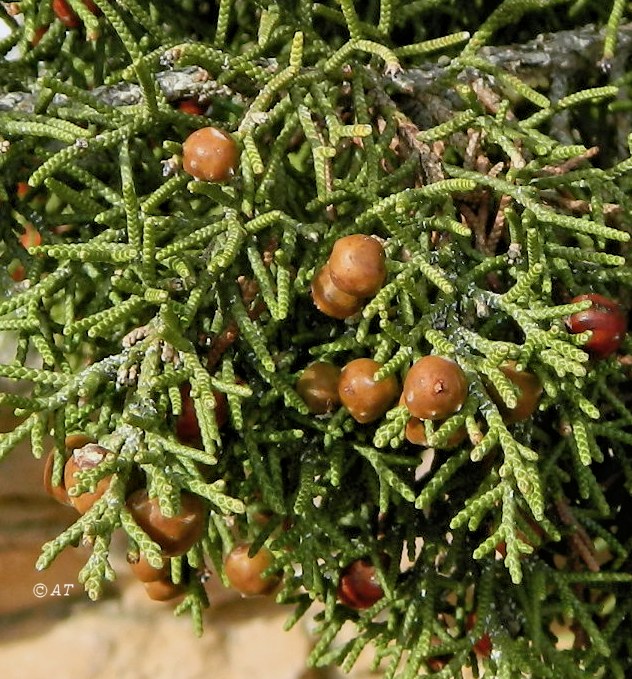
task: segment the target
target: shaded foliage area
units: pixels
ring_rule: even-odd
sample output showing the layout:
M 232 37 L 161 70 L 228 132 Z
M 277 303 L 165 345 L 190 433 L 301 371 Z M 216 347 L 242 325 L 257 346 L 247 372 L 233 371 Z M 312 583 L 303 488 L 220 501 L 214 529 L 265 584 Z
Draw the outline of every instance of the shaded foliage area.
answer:
M 614 300 L 624 316 L 630 307 L 629 43 L 623 3 L 510 0 L 501 3 L 241 1 L 203 3 L 96 0 L 95 7 L 69 0 L 77 26 L 66 26 L 49 3 L 30 0 L 0 10 L 12 33 L 0 45 L 2 55 L 17 47 L 20 55 L 0 67 L 0 217 L 3 296 L 0 300 L 0 329 L 17 335 L 16 359 L 0 375 L 30 388 L 0 397 L 25 419 L 14 431 L 0 436 L 0 459 L 25 437 L 41 457 L 47 432 L 55 437 L 48 482 L 58 488 L 71 451 L 68 434 L 88 436 L 71 459 L 81 462 L 98 445 L 98 462 L 81 467 L 70 495 L 102 489 L 69 530 L 45 545 L 38 566 L 44 568 L 65 548 L 84 540 L 94 550 L 80 577 L 92 599 L 114 575 L 107 556 L 111 534 L 121 528 L 129 537 L 129 555 L 160 571 L 168 557 L 169 580 L 188 589 L 176 612 L 190 611 L 199 632 L 206 598 L 202 583 L 207 567 L 223 573 L 223 560 L 239 542 L 271 550 L 274 571 L 284 573 L 277 599 L 297 604 L 291 625 L 317 601 L 324 603 L 311 663 L 350 666 L 369 643 L 388 677 L 414 678 L 422 669 L 448 679 L 468 664 L 499 677 L 625 676 L 630 667 L 630 535 L 626 523 L 631 481 L 630 338 L 618 335 L 609 351 L 595 352 L 590 335 L 571 320 L 597 307 L 578 296 L 595 293 Z M 408 405 L 394 399 L 376 419 L 366 422 L 338 404 L 315 414 L 299 393 L 297 381 L 314 360 L 343 367 L 356 358 L 370 358 L 380 366 L 373 379 L 403 385 L 412 366 L 430 353 L 457 363 L 468 392 L 443 418 L 414 421 Z M 383 247 L 386 277 L 347 319 L 328 317 L 313 304 L 312 282 L 343 236 L 372 234 Z M 194 130 L 211 125 L 230 134 L 241 152 L 235 175 L 220 183 L 195 179 L 182 169 L 182 144 Z M 205 509 L 202 536 L 183 554 L 171 555 L 138 517 L 129 497 L 145 488 L 167 518 L 179 517 L 191 501 Z M 541 31 L 556 32 L 542 42 L 541 55 L 566 51 L 573 69 L 520 68 L 509 44 L 535 39 Z M 342 578 L 357 562 L 372 570 L 371 596 L 351 596 Z M 552 624 L 565 625 L 575 633 L 573 649 L 558 649 Z M 584 65 L 573 46 L 585 35 L 593 55 Z M 344 623 L 355 623 L 356 635 L 345 645 L 336 640 Z M 423 427 L 424 445 L 411 442 L 410 423 Z M 200 111 L 181 110 L 177 104 L 192 96 Z M 28 351 L 37 353 L 40 365 L 27 364 Z

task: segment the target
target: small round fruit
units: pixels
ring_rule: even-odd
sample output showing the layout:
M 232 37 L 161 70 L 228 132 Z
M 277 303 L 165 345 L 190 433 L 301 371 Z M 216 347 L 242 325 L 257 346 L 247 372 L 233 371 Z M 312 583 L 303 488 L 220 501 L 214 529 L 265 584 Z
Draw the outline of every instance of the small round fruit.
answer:
M 181 495 L 180 502 L 181 506 L 179 513 L 172 517 L 165 517 L 160 510 L 158 498 L 149 498 L 148 494 L 146 489 L 137 489 L 127 500 L 127 506 L 137 524 L 161 547 L 165 556 L 173 557 L 186 553 L 202 536 L 205 527 L 206 509 L 204 503 L 200 497 L 185 491 Z
M 76 448 L 64 467 L 64 482 L 66 491 L 70 491 L 79 482 L 75 474 L 97 467 L 111 451 L 95 443 L 88 443 L 80 447 Z M 85 492 L 75 496 L 69 494 L 69 500 L 72 505 L 79 513 L 84 514 L 100 499 L 109 488 L 112 476 L 108 475 L 98 480 L 94 492 Z
M 141 553 L 137 561 L 130 561 L 129 554 L 127 560 L 132 571 L 138 580 L 142 582 L 152 582 L 160 580 L 168 579 L 170 574 L 170 567 L 168 561 L 163 561 L 163 566 L 160 568 L 156 568 L 150 565 L 146 557 Z
M 250 544 L 240 544 L 231 550 L 224 561 L 224 568 L 226 576 L 232 588 L 244 595 L 251 596 L 270 594 L 276 587 L 280 580 L 275 574 L 263 578 L 262 573 L 272 565 L 273 561 L 272 553 L 266 547 L 262 547 L 252 558 L 248 555 Z
M 184 113 L 192 115 L 204 115 L 204 110 L 196 99 L 183 99 L 178 104 L 178 110 Z
M 427 664 L 429 668 L 433 672 L 438 672 L 442 670 L 447 664 L 449 660 L 448 656 L 436 656 L 427 659 Z
M 427 447 L 428 443 L 426 433 L 425 426 L 422 420 L 418 418 L 412 417 L 408 421 L 405 428 L 405 437 L 407 441 L 415 445 Z
M 66 0 L 53 0 L 52 7 L 54 13 L 62 22 L 67 28 L 77 28 L 80 24 L 79 18 Z
M 490 657 L 492 652 L 492 644 L 491 639 L 488 634 L 484 634 L 479 640 L 475 642 L 473 648 L 475 652 L 478 656 L 485 657 Z
M 297 382 L 296 391 L 308 407 L 312 414 L 323 414 L 333 411 L 339 404 L 338 386 L 341 370 L 329 362 L 315 362 L 304 370 Z
M 421 419 L 411 416 L 406 425 L 405 430 L 405 437 L 408 442 L 417 445 L 427 447 L 428 443 L 426 434 L 425 425 Z M 406 405 L 405 404 L 403 391 L 399 399 L 398 406 Z
M 234 175 L 238 165 L 239 155 L 237 144 L 230 134 L 220 129 L 213 127 L 205 127 L 195 131 L 184 141 L 182 158 L 184 170 L 199 180 L 214 182 L 223 182 L 228 180 Z
M 81 24 L 79 17 L 66 0 L 53 0 L 52 7 L 54 13 L 67 28 L 75 29 Z M 99 9 L 92 0 L 83 0 L 83 3 L 90 12 L 95 15 L 99 14 Z
M 543 389 L 538 377 L 529 372 L 515 370 L 516 362 L 512 361 L 499 368 L 518 389 L 517 404 L 514 408 L 507 408 L 493 384 L 489 388 L 490 396 L 497 405 L 506 424 L 510 424 L 525 421 L 536 411 Z
M 461 408 L 467 396 L 468 386 L 465 374 L 455 361 L 441 356 L 432 355 L 421 358 L 413 365 L 406 376 L 403 389 L 404 402 L 411 414 L 415 417 L 432 420 L 443 419 L 456 412 Z
M 318 309 L 323 313 L 331 317 L 342 320 L 358 313 L 362 307 L 362 300 L 341 290 L 336 286 L 331 278 L 329 264 L 327 263 L 319 270 L 312 280 L 311 289 L 313 301 Z
M 368 609 L 383 597 L 384 593 L 377 579 L 375 567 L 367 560 L 361 559 L 353 562 L 344 569 L 341 575 L 337 591 L 338 600 L 345 605 L 356 610 Z
M 18 239 L 23 247 L 27 249 L 38 246 L 42 244 L 42 237 L 39 231 L 30 222 L 24 223 L 24 233 L 20 235 Z
M 59 485 L 52 485 L 52 476 L 54 463 L 55 449 L 52 449 L 49 453 L 46 459 L 43 478 L 44 483 L 44 487 L 47 493 L 60 503 L 71 506 L 71 502 L 67 492 L 63 473 Z M 67 460 L 74 450 L 80 448 L 89 443 L 94 443 L 93 439 L 83 434 L 71 434 L 66 437 L 64 442 L 65 454 L 64 459 Z
M 506 558 L 507 554 L 507 546 L 505 541 L 503 540 L 496 545 L 495 548 L 496 553 L 504 560 Z
M 387 411 L 399 394 L 399 389 L 396 377 L 392 375 L 380 381 L 374 381 L 374 373 L 383 365 L 369 358 L 360 358 L 351 361 L 342 370 L 338 387 L 338 391 L 341 403 L 358 423 L 367 423 L 377 420 Z
M 190 383 L 186 383 L 181 386 L 180 391 L 182 404 L 181 411 L 176 420 L 176 435 L 181 443 L 195 447 L 201 444 L 201 433 L 195 410 L 194 402 L 190 395 L 191 387 Z M 215 406 L 214 413 L 218 428 L 222 428 L 225 424 L 228 418 L 228 406 L 225 394 L 219 391 L 213 390 L 213 395 L 215 399 Z
M 429 669 L 433 672 L 440 672 L 448 663 L 451 658 L 447 655 L 442 656 L 434 656 L 426 660 Z
M 15 282 L 22 282 L 26 277 L 26 269 L 16 257 L 7 267 L 7 271 L 11 279 Z
M 174 583 L 168 578 L 144 583 L 146 592 L 149 598 L 155 601 L 165 602 L 176 598 L 184 594 L 186 589 L 182 583 L 176 584 Z
M 588 330 L 592 331 L 592 337 L 585 343 L 584 348 L 596 358 L 605 358 L 618 350 L 624 338 L 627 328 L 626 318 L 619 304 L 613 300 L 596 293 L 577 296 L 572 299 L 571 304 L 589 299 L 594 304 L 589 309 L 573 314 L 568 318 L 567 323 L 570 333 L 577 334 Z
M 406 426 L 405 431 L 405 436 L 408 441 L 413 444 L 428 447 L 428 443 L 424 423 L 419 418 L 411 417 Z M 443 445 L 434 446 L 439 449 L 450 449 L 456 447 L 466 439 L 467 435 L 467 428 L 463 425 L 456 430 L 447 440 Z
M 23 181 L 19 181 L 16 185 L 16 194 L 19 200 L 24 200 L 28 195 L 31 189 L 28 183 Z
M 361 234 L 353 234 L 337 240 L 332 250 L 329 261 L 331 278 L 336 287 L 350 295 L 358 297 L 370 297 L 375 295 L 383 285 L 386 275 L 385 253 L 383 247 L 379 241 L 373 237 Z
M 485 657 L 490 657 L 492 650 L 492 644 L 490 636 L 485 632 L 473 645 L 473 649 L 478 656 Z M 467 631 L 471 630 L 475 627 L 477 620 L 477 616 L 475 612 L 470 612 L 467 617 L 466 622 L 466 627 Z
M 36 47 L 47 32 L 49 27 L 47 26 L 38 26 L 35 30 L 31 39 L 31 46 Z
M 430 669 L 434 672 L 438 672 L 446 666 L 450 660 L 450 656 L 446 655 L 441 655 L 439 656 L 434 656 L 427 659 L 426 663 Z M 435 647 L 440 646 L 442 642 L 438 636 L 434 635 L 431 638 L 431 647 Z

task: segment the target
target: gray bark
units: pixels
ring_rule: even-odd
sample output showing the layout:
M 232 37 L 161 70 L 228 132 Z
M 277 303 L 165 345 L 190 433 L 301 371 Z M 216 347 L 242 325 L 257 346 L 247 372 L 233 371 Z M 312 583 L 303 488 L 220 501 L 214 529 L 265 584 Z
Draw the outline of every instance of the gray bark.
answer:
M 503 69 L 533 83 L 553 83 L 561 77 L 568 79 L 575 73 L 600 69 L 611 71 L 613 76 L 620 75 L 632 47 L 632 24 L 627 24 L 619 28 L 616 55 L 612 63 L 604 63 L 601 59 L 603 51 L 604 33 L 591 25 L 575 30 L 542 35 L 531 41 L 520 45 L 483 47 L 476 55 Z M 169 102 L 190 97 L 197 97 L 204 101 L 215 95 L 239 97 L 226 87 L 218 87 L 205 70 L 198 67 L 190 67 L 182 69 L 167 70 L 157 73 L 157 81 Z M 405 70 L 384 76 L 384 81 L 404 93 L 421 96 L 448 75 L 451 62 L 444 55 L 436 61 L 418 68 Z M 124 106 L 142 103 L 142 92 L 140 86 L 134 83 L 122 83 L 114 86 L 104 86 L 94 89 L 93 94 L 100 102 L 113 106 Z M 0 111 L 32 112 L 36 94 L 28 92 L 10 92 L 0 96 Z M 477 77 L 476 69 L 467 69 L 461 77 L 466 79 Z M 53 102 L 57 105 L 66 105 L 67 97 L 58 95 Z

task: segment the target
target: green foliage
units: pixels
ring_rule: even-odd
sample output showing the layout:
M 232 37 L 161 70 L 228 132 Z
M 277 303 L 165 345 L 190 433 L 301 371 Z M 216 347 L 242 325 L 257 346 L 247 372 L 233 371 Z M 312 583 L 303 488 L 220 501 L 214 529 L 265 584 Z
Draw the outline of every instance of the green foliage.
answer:
M 160 548 L 136 523 L 124 500 L 139 484 L 149 487 L 167 516 L 176 512 L 183 489 L 203 498 L 209 514 L 205 535 L 186 555 L 171 560 L 173 581 L 189 583 L 177 613 L 190 612 L 198 633 L 207 601 L 202 581 L 207 566 L 222 574 L 222 558 L 240 539 L 271 547 L 284 578 L 278 601 L 297 604 L 291 625 L 317 601 L 323 602 L 311 664 L 340 663 L 347 671 L 370 643 L 386 676 L 410 679 L 425 671 L 450 679 L 466 664 L 497 677 L 624 677 L 631 671 L 631 484 L 630 337 L 615 355 L 596 361 L 583 348 L 591 334 L 568 332 L 566 319 L 591 305 L 570 300 L 591 291 L 619 300 L 627 313 L 632 285 L 630 238 L 630 78 L 618 36 L 628 13 L 626 3 L 558 0 L 453 1 L 343 0 L 98 1 L 98 17 L 77 1 L 78 28 L 66 28 L 44 0 L 22 0 L 20 23 L 0 8 L 11 35 L 0 43 L 0 328 L 17 338 L 15 361 L 0 366 L 0 375 L 23 389 L 0 396 L 0 403 L 24 418 L 14 431 L 0 435 L 0 459 L 29 436 L 35 456 L 43 455 L 46 433 L 56 441 L 53 482 L 61 479 L 65 434 L 83 431 L 112 452 L 104 464 L 79 476 L 76 494 L 112 474 L 108 492 L 68 529 L 45 545 L 37 567 L 45 569 L 64 548 L 84 540 L 94 551 L 79 577 L 92 599 L 114 575 L 107 556 L 113 530 L 127 533 L 130 552 L 160 566 Z M 299 375 L 315 358 L 342 366 L 353 358 L 370 357 L 383 364 L 377 378 L 396 376 L 401 383 L 414 360 L 431 353 L 452 357 L 466 373 L 470 392 L 461 410 L 444 422 L 424 422 L 430 449 L 407 442 L 408 408 L 396 404 L 377 422 L 358 425 L 344 408 L 313 416 L 294 388 Z M 338 238 L 353 233 L 374 234 L 385 244 L 387 282 L 356 316 L 339 322 L 317 311 L 309 285 Z M 566 74 L 528 74 L 494 60 L 484 46 L 526 42 L 542 31 L 576 30 L 590 22 L 605 30 L 600 66 Z M 241 148 L 237 175 L 222 185 L 195 180 L 181 168 L 182 144 L 190 132 L 209 124 L 230 132 Z M 356 559 L 370 559 L 386 596 L 365 611 L 355 611 L 336 600 L 341 569 Z M 521 396 L 502 368 L 510 361 L 538 378 L 544 390 L 535 413 L 518 422 L 505 417 Z M 202 441 L 198 446 L 175 435 L 188 384 Z M 554 631 L 563 625 L 575 634 L 573 649 L 561 650 Z M 185 115 L 176 102 L 198 97 L 205 115 Z M 337 635 L 346 621 L 355 624 L 356 636 L 341 646 Z M 475 643 L 488 634 L 493 653 L 477 658 Z M 228 423 L 220 427 L 220 399 L 226 395 Z M 467 437 L 450 448 L 450 440 L 465 426 Z M 26 366 L 29 351 L 42 360 Z

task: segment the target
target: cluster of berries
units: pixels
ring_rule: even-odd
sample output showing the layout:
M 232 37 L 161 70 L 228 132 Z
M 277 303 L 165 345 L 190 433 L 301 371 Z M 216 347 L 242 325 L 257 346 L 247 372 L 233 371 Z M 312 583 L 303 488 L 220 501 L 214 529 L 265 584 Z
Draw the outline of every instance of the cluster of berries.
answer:
M 179 512 L 169 517 L 162 515 L 157 497 L 150 497 L 145 486 L 133 490 L 126 500 L 126 506 L 135 522 L 161 549 L 164 559 L 161 567 L 157 568 L 149 564 L 144 556 L 130 563 L 134 573 L 145 585 L 149 598 L 163 601 L 176 597 L 184 591 L 184 586 L 171 580 L 168 558 L 183 555 L 201 538 L 205 527 L 207 510 L 204 501 L 198 496 L 185 491 L 179 495 Z M 71 506 L 83 515 L 108 491 L 112 480 L 112 474 L 106 474 L 97 480 L 91 489 L 81 491 L 82 474 L 94 469 L 110 460 L 114 454 L 82 433 L 66 436 L 64 455 L 66 459 L 60 483 L 53 484 L 54 449 L 49 453 L 44 470 L 44 486 L 51 496 L 61 503 Z
M 184 491 L 179 495 L 179 512 L 167 517 L 161 512 L 158 499 L 150 497 L 146 488 L 142 487 L 133 491 L 126 499 L 126 506 L 135 522 L 161 549 L 164 563 L 159 567 L 152 566 L 142 553 L 137 557 L 128 557 L 130 568 L 139 581 L 143 582 L 149 599 L 160 601 L 171 600 L 183 594 L 186 588 L 186 575 L 181 582 L 176 583 L 172 580 L 169 559 L 183 555 L 202 537 L 206 523 L 207 508 L 203 499 L 194 494 Z M 57 485 L 52 482 L 55 450 L 49 451 L 44 472 L 44 485 L 49 494 L 59 502 L 73 507 L 81 514 L 85 514 L 103 496 L 110 486 L 112 475 L 108 474 L 97 481 L 93 489 L 80 492 L 74 490 L 81 482 L 81 473 L 95 468 L 106 460 L 113 453 L 82 434 L 72 434 L 65 439 L 65 464 L 61 480 Z M 264 546 L 254 556 L 249 556 L 250 544 L 238 544 L 226 557 L 224 566 L 226 577 L 233 588 L 245 595 L 269 594 L 280 581 L 276 575 L 262 575 L 273 563 L 272 553 Z
M 313 279 L 311 288 L 314 303 L 321 312 L 336 319 L 345 319 L 358 313 L 362 307 L 364 300 L 373 296 L 380 290 L 386 278 L 386 257 L 382 244 L 374 237 L 361 234 L 354 234 L 338 239 L 335 243 L 328 261 L 322 266 Z
M 391 375 L 381 380 L 375 380 L 375 374 L 384 366 L 373 359 L 359 358 L 351 360 L 341 370 L 329 362 L 315 362 L 303 371 L 295 388 L 313 414 L 325 414 L 342 404 L 358 423 L 365 424 L 379 419 L 393 404 L 399 395 L 401 404 L 406 405 L 414 421 L 443 419 L 456 412 L 461 408 L 468 392 L 468 383 L 464 372 L 454 360 L 440 356 L 430 355 L 417 360 L 407 373 L 401 393 L 397 376 Z
M 405 433 L 408 442 L 428 446 L 424 421 L 443 422 L 462 408 L 470 390 L 466 372 L 453 358 L 437 355 L 429 355 L 419 358 L 406 373 L 401 389 L 395 374 L 376 381 L 375 376 L 384 365 L 370 358 L 354 358 L 342 368 L 321 360 L 310 365 L 301 374 L 295 389 L 313 414 L 325 415 L 342 405 L 356 422 L 366 425 L 379 419 L 398 401 L 410 414 Z M 203 499 L 187 491 L 180 492 L 178 513 L 168 517 L 162 514 L 157 498 L 150 497 L 146 487 L 132 488 L 125 505 L 138 525 L 162 549 L 163 563 L 158 568 L 148 563 L 146 556 L 130 559 L 130 568 L 145 585 L 149 598 L 165 601 L 183 594 L 188 574 L 178 583 L 172 580 L 169 559 L 185 554 L 203 535 L 208 510 Z M 324 315 L 343 320 L 358 313 L 367 299 L 377 295 L 387 277 L 386 255 L 380 238 L 356 233 L 336 240 L 328 261 L 315 273 L 311 289 L 314 304 Z M 109 489 L 113 475 L 105 473 L 87 490 L 81 475 L 114 458 L 112 452 L 80 433 L 66 437 L 63 474 L 59 484 L 52 484 L 54 451 L 49 454 L 43 480 L 51 496 L 85 514 Z M 182 146 L 182 169 L 200 181 L 226 182 L 234 176 L 239 162 L 238 145 L 229 133 L 214 127 L 204 127 L 190 134 Z M 593 332 L 584 347 L 595 359 L 605 358 L 618 350 L 626 333 L 627 319 L 617 303 L 596 293 L 576 296 L 571 302 L 590 300 L 593 306 L 566 319 L 569 333 Z M 230 585 L 244 595 L 270 594 L 277 586 L 280 578 L 272 572 L 273 554 L 264 546 L 252 555 L 250 543 L 240 543 L 227 554 L 223 569 Z M 535 413 L 543 390 L 538 376 L 518 368 L 511 360 L 499 368 L 516 388 L 517 404 L 509 409 L 492 383 L 485 386 L 507 424 L 525 421 Z M 356 611 L 371 607 L 384 595 L 371 562 L 360 558 L 345 567 L 339 577 L 338 600 Z M 177 438 L 186 445 L 201 446 L 201 435 L 189 384 L 181 386 L 182 410 L 175 424 Z M 214 391 L 217 427 L 222 429 L 228 418 L 226 396 Z M 449 448 L 461 443 L 467 435 L 464 425 L 444 445 Z M 63 0 L 54 0 L 55 13 L 70 27 L 72 17 L 63 15 Z M 182 111 L 199 114 L 201 109 L 182 105 Z

